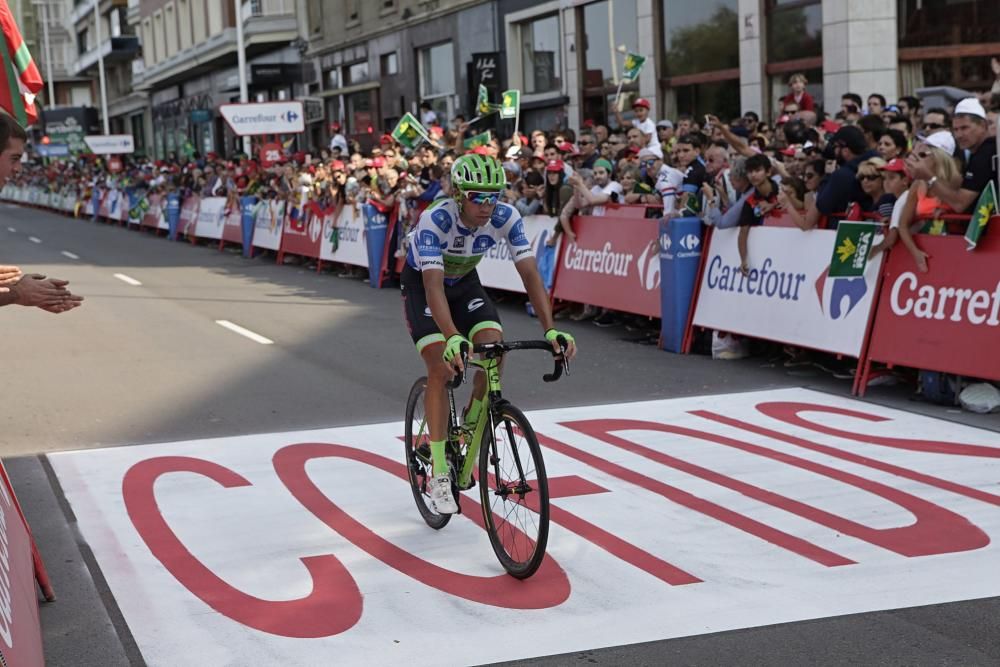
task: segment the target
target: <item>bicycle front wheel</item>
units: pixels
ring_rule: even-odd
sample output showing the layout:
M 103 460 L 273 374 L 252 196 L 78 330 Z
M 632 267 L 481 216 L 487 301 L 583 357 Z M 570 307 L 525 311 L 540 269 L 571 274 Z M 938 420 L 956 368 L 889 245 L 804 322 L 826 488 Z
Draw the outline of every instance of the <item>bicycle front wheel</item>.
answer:
M 429 434 L 424 405 L 424 398 L 426 386 L 426 377 L 421 377 L 414 384 L 407 399 L 404 433 L 405 456 L 411 490 L 419 512 L 426 523 L 432 528 L 439 530 L 449 522 L 451 515 L 437 513 L 434 509 L 427 487 L 428 481 L 434 475 L 429 440 Z
M 535 573 L 544 559 L 549 527 L 549 499 L 546 473 L 539 444 L 530 424 L 520 409 L 505 403 L 493 417 L 493 433 L 487 437 L 480 452 L 479 465 L 480 494 L 486 528 L 494 551 L 504 569 L 515 578 L 524 579 Z

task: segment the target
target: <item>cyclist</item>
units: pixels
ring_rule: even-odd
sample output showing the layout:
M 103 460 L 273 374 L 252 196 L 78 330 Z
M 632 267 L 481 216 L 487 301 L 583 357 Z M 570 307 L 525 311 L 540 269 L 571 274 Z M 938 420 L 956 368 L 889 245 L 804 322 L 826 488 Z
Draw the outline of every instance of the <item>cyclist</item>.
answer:
M 559 338 L 565 341 L 570 360 L 577 352 L 573 336 L 555 329 L 549 303 L 520 215 L 514 207 L 498 201 L 507 184 L 502 165 L 494 158 L 469 153 L 457 159 L 451 168 L 452 197 L 436 201 L 423 212 L 410 236 L 408 256 L 401 278 L 404 312 L 409 332 L 427 367 L 425 407 L 434 472 L 428 487 L 435 511 L 445 515 L 459 511 L 452 490 L 445 450 L 448 410 L 446 383 L 465 368 L 460 352 L 462 344 L 500 342 L 503 330 L 496 309 L 481 284 L 475 267 L 490 248 L 505 239 L 516 268 L 548 340 L 559 353 Z M 463 423 L 475 425 L 485 404 L 486 380 L 481 370 L 474 379 L 472 396 Z

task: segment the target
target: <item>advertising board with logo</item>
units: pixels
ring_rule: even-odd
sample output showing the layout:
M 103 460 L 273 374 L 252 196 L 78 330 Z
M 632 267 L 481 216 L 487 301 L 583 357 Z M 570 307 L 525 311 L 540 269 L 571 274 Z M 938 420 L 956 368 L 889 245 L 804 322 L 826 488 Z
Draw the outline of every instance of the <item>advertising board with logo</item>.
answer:
M 281 252 L 319 259 L 321 251 L 321 244 L 324 220 L 329 215 L 332 219 L 336 214 L 336 209 L 325 211 L 313 202 L 309 202 L 295 220 L 290 216 L 286 216 L 281 245 Z
M 304 110 L 301 101 L 282 101 L 276 102 L 237 104 L 224 104 L 219 107 L 219 111 L 233 132 L 239 136 L 304 133 Z
M 270 250 L 278 251 L 280 246 L 286 205 L 285 201 L 269 200 L 262 200 L 256 204 L 254 212 L 254 223 L 253 246 Z
M 599 306 L 652 317 L 659 317 L 661 310 L 660 279 L 660 244 L 658 240 L 658 220 L 583 216 L 574 220 L 576 242 L 568 242 L 560 258 L 554 289 L 555 298 Z
M 991 379 L 1000 379 L 1000 356 L 996 351 L 1000 333 L 1000 234 L 987 234 L 974 251 L 968 253 L 963 237 L 919 235 L 919 246 L 930 255 L 927 273 L 920 272 L 906 249 L 896 246 L 889 258 L 881 296 L 873 327 L 869 356 L 870 360 Z
M 694 319 L 695 326 L 742 334 L 856 357 L 860 356 L 875 296 L 882 256 L 869 261 L 862 276 L 851 278 L 829 278 L 830 260 L 836 234 L 834 230 L 814 230 L 807 233 L 797 229 L 758 227 L 750 231 L 748 243 L 749 272 L 744 275 L 740 270 L 741 261 L 737 246 L 738 228 L 716 230 L 712 237 L 705 264 Z
M 194 235 L 200 238 L 221 239 L 226 213 L 226 198 L 220 197 L 207 197 L 202 200 L 198 211 Z
M 344 206 L 336 216 L 330 215 L 324 216 L 323 221 L 320 260 L 329 261 L 364 267 L 368 267 L 368 253 L 366 241 L 365 222 L 364 217 L 355 207 Z

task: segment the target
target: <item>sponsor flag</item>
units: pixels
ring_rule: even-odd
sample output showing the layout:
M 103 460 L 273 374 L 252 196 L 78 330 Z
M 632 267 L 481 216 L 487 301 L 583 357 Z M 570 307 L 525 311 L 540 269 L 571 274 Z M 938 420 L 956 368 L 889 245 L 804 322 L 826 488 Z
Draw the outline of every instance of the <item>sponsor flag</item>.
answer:
M 631 52 L 626 55 L 624 63 L 624 69 L 623 78 L 633 81 L 636 80 L 647 58 Z
M 995 184 L 992 179 L 978 200 L 964 238 L 967 243 L 967 251 L 975 249 L 981 237 L 984 233 L 991 217 L 997 214 L 998 206 Z
M 43 88 L 42 78 L 29 52 L 9 6 L 7 0 L 0 0 L 0 28 L 2 28 L 3 80 L 0 84 L 0 106 L 12 116 L 20 125 L 25 126 L 37 122 L 37 113 L 34 102 L 36 96 Z
M 491 138 L 490 132 L 488 130 L 464 140 L 463 145 L 466 150 L 471 150 L 488 144 Z
M 419 145 L 421 141 L 427 139 L 427 133 L 421 124 L 411 113 L 407 112 L 399 121 L 391 134 L 392 138 L 405 148 L 412 149 Z
M 863 276 L 875 235 L 881 229 L 880 225 L 874 223 L 841 221 L 838 226 L 829 272 L 830 278 L 857 277 Z
M 503 92 L 502 97 L 502 102 L 500 110 L 500 117 L 505 119 L 516 118 L 519 112 L 520 98 L 520 91 L 516 89 L 512 89 Z
M 489 94 L 487 88 L 481 83 L 478 88 L 477 110 L 480 115 L 488 114 L 496 110 L 496 106 L 489 102 Z

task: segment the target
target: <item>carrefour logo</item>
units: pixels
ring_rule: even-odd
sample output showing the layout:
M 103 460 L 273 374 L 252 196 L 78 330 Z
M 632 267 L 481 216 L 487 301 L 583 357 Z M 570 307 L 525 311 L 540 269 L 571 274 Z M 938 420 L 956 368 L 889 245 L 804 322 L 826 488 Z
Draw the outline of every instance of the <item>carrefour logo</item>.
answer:
M 695 251 L 700 245 L 700 238 L 694 234 L 687 234 L 681 238 L 680 243 L 681 247 L 688 251 Z
M 769 257 L 765 259 L 760 268 L 752 268 L 745 274 L 741 272 L 739 265 L 725 265 L 721 255 L 717 254 L 710 260 L 706 274 L 706 284 L 709 289 L 718 290 L 789 301 L 799 301 L 801 285 L 806 280 L 807 274 L 773 270 L 776 265 L 773 259 Z
M 289 123 L 294 123 L 300 116 L 294 111 L 290 110 L 280 115 L 282 119 Z
M 826 284 L 829 271 L 828 266 L 815 282 L 816 293 L 822 311 L 832 320 L 838 320 L 846 318 L 863 299 L 868 291 L 868 286 L 864 277 L 848 278 L 833 278 L 828 289 Z

